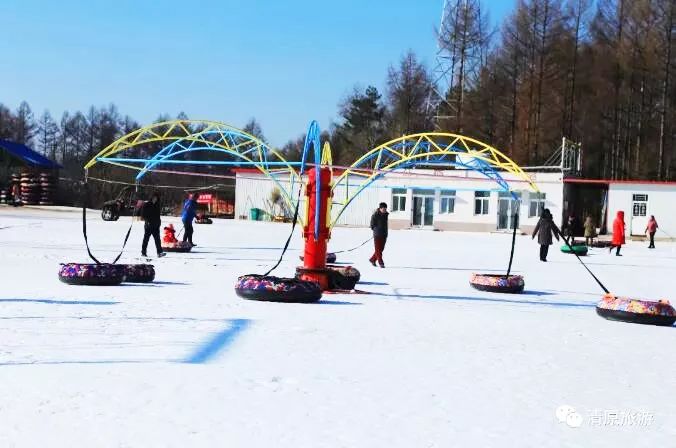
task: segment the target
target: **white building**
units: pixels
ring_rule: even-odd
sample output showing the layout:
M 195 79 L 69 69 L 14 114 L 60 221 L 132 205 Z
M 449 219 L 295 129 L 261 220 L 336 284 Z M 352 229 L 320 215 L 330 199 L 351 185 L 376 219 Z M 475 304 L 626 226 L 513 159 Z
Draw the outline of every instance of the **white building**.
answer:
M 500 173 L 520 198 L 519 202 L 513 200 L 510 194 L 502 192 L 496 183 L 476 172 L 460 170 L 421 170 L 417 169 L 393 172 L 371 184 L 355 197 L 340 216 L 337 224 L 347 226 L 368 226 L 371 215 L 381 201 L 387 203 L 390 211 L 389 223 L 392 229 L 414 228 L 465 231 L 505 231 L 511 228 L 515 207 L 519 206 L 520 230 L 527 232 L 533 230 L 542 208 L 549 208 L 555 218 L 563 214 L 563 185 L 561 173 L 530 173 L 531 178 L 538 186 L 540 193 L 531 192 L 527 182 L 508 173 Z M 281 214 L 279 207 L 273 207 L 270 198 L 276 185 L 256 169 L 237 169 L 236 175 L 235 216 L 240 219 L 249 217 L 251 208 L 263 209 L 268 215 Z M 334 191 L 332 214 L 335 219 L 346 200 L 360 187 L 360 182 L 351 178 L 349 185 L 340 184 Z M 288 189 L 288 181 L 283 179 L 284 187 Z M 301 201 L 301 210 L 305 209 Z
M 622 181 L 587 179 L 567 178 L 563 180 L 566 185 L 566 198 L 579 198 L 576 202 L 581 202 L 586 197 L 595 196 L 594 191 L 600 191 L 602 199 L 602 209 L 601 216 L 605 219 L 609 232 L 612 232 L 612 223 L 618 211 L 623 210 L 625 214 L 626 236 L 641 236 L 645 235 L 646 224 L 650 216 L 654 215 L 660 228 L 656 235 L 656 239 L 676 239 L 676 182 L 636 181 Z M 579 216 L 583 216 L 582 212 Z

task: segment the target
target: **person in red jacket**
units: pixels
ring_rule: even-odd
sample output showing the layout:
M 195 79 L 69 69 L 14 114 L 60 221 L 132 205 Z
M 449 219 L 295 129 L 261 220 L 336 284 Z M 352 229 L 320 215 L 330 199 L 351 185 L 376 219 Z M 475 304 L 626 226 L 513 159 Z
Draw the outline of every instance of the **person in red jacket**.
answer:
M 650 243 L 649 248 L 655 248 L 654 239 L 658 227 L 659 227 L 654 216 L 655 215 L 651 215 L 646 228 L 646 231 L 649 235 L 650 239 Z
M 621 256 L 620 251 L 622 245 L 626 244 L 625 237 L 624 211 L 618 211 L 615 219 L 613 223 L 613 235 L 609 251 L 610 253 L 615 246 L 616 249 L 616 256 Z

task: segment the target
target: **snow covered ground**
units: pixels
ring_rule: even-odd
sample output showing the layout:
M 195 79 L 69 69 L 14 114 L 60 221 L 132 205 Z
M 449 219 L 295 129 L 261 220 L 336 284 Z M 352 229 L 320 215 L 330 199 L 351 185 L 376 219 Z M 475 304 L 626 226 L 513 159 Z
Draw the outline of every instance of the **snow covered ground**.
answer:
M 373 268 L 367 262 L 371 245 L 338 256 L 340 262 L 352 263 L 362 271 L 362 295 L 326 295 L 318 305 L 260 303 L 240 300 L 232 287 L 238 274 L 265 272 L 276 260 L 290 229 L 290 225 L 216 220 L 212 226 L 196 226 L 194 252 L 170 255 L 156 262 L 157 280 L 154 284 L 111 287 L 70 287 L 57 280 L 58 262 L 86 261 L 79 211 L 68 209 L 45 210 L 0 207 L 0 447 L 415 447 L 614 447 L 673 446 L 676 433 L 676 351 L 676 329 L 608 322 L 595 315 L 594 305 L 603 293 L 574 257 L 552 248 L 548 264 L 538 262 L 538 246 L 528 237 L 518 237 L 514 268 L 526 277 L 526 294 L 501 295 L 475 291 L 467 285 L 471 272 L 503 272 L 509 255 L 510 235 L 414 231 L 392 231 L 385 255 L 387 269 Z M 614 293 L 639 297 L 675 299 L 676 244 L 658 243 L 658 249 L 649 252 L 644 243 L 630 243 L 620 258 L 596 248 L 585 260 Z M 92 250 L 102 259 L 110 262 L 120 248 L 130 217 L 106 224 L 93 212 L 88 222 Z M 336 229 L 329 248 L 334 251 L 356 246 L 370 236 L 368 229 Z M 302 245 L 298 231 L 277 274 L 292 276 Z M 142 223 L 135 223 L 123 262 L 138 262 Z M 555 410 L 563 405 L 572 406 L 580 416 L 565 424 L 558 421 Z

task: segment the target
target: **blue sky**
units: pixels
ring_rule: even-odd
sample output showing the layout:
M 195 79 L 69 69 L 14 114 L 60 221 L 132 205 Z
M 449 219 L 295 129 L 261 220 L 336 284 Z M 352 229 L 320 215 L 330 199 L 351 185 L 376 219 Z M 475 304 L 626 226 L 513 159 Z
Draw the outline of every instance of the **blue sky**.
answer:
M 0 101 L 14 110 L 22 100 L 28 101 L 37 117 L 46 109 L 58 118 L 64 110 L 86 110 L 91 104 L 99 106 L 115 103 L 121 111 L 143 124 L 153 120 L 163 112 L 174 116 L 182 110 L 192 118 L 222 121 L 240 127 L 252 116 L 258 120 L 271 143 L 278 146 L 303 133 L 310 119 L 318 119 L 323 129 L 336 119 L 337 105 L 355 86 L 375 85 L 383 91 L 388 66 L 397 62 L 403 53 L 412 48 L 430 67 L 434 61 L 435 46 L 434 31 L 439 22 L 443 0 L 180 0 L 40 0 L 1 0 L 2 34 L 0 41 Z M 497 23 L 512 7 L 512 0 L 486 1 L 492 21 Z

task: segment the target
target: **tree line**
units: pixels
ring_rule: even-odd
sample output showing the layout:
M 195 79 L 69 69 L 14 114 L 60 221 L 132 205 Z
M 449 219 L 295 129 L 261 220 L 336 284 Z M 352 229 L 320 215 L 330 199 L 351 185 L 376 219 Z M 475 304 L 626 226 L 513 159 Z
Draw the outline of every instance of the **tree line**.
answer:
M 673 180 L 676 175 L 676 97 L 674 37 L 676 2 L 672 0 L 519 0 L 497 29 L 490 29 L 485 3 L 480 0 L 454 0 L 449 3 L 442 26 L 436 32 L 444 60 L 443 70 L 423 63 L 411 50 L 387 70 L 384 93 L 372 86 L 358 87 L 338 104 L 338 118 L 322 136 L 331 142 L 336 165 L 348 165 L 379 144 L 406 134 L 436 130 L 461 133 L 493 145 L 524 166 L 538 166 L 545 162 L 565 137 L 582 144 L 585 176 L 589 177 Z M 130 116 L 121 114 L 114 105 L 73 113 L 65 112 L 57 122 L 47 110 L 37 119 L 25 101 L 13 112 L 0 103 L 0 137 L 28 144 L 65 166 L 66 176 L 81 177 L 81 166 L 97 152 L 121 136 L 140 126 Z M 305 139 L 301 133 L 280 148 L 290 160 L 297 160 Z M 253 119 L 243 127 L 249 132 L 265 140 L 260 123 Z M 169 116 L 159 116 L 157 121 L 168 120 Z
M 589 178 L 673 180 L 676 175 L 676 84 L 674 74 L 676 64 L 675 31 L 676 1 L 670 0 L 518 0 L 512 13 L 505 18 L 497 30 L 490 28 L 484 2 L 477 0 L 449 1 L 442 27 L 436 31 L 444 64 L 432 68 L 423 66 L 411 52 L 388 72 L 385 98 L 373 87 L 355 91 L 340 104 L 340 119 L 332 128 L 331 135 L 341 163 L 348 163 L 379 142 L 406 134 L 433 129 L 464 134 L 497 147 L 523 166 L 540 166 L 560 147 L 562 136 L 580 143 L 583 149 L 583 172 Z

